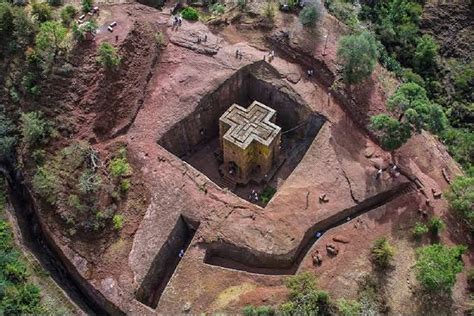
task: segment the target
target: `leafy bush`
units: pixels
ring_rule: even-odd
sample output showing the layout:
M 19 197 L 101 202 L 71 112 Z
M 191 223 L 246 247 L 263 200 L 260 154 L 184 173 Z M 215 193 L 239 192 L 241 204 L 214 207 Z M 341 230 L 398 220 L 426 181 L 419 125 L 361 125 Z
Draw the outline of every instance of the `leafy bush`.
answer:
M 122 179 L 124 180 L 121 180 L 120 185 L 120 190 L 123 194 L 124 193 L 128 192 L 131 186 L 131 184 L 130 180 L 126 179 Z
M 373 262 L 379 267 L 382 268 L 386 268 L 389 266 L 394 255 L 394 251 L 392 247 L 388 242 L 385 237 L 382 237 L 376 240 L 375 240 L 374 244 L 371 250 L 371 254 Z
M 457 161 L 468 171 L 472 164 L 472 157 L 474 157 L 474 133 L 473 133 L 467 129 L 460 129 L 448 128 L 442 135 L 443 142 L 447 145 L 449 152 L 453 158 Z
M 12 231 L 10 226 L 5 220 L 0 220 L 0 313 L 7 315 L 39 314 L 43 314 L 44 310 L 40 303 L 40 293 L 38 288 L 34 285 L 26 282 L 29 274 L 26 267 L 19 254 L 14 247 Z
M 0 158 L 8 156 L 12 154 L 15 145 L 17 141 L 17 137 L 14 134 L 15 130 L 15 126 L 11 120 L 0 110 Z
M 117 157 L 111 161 L 109 166 L 109 170 L 113 177 L 118 178 L 122 177 L 130 173 L 131 168 L 127 161 L 126 157 Z
M 87 39 L 87 35 L 90 34 L 95 34 L 97 29 L 97 25 L 95 21 L 94 20 L 90 20 L 80 25 L 76 23 L 73 26 L 72 30 L 74 38 L 79 41 Z M 90 40 L 94 37 L 89 37 Z
M 427 73 L 431 71 L 435 65 L 438 54 L 439 45 L 435 41 L 431 36 L 427 35 L 423 35 L 418 41 L 413 59 L 413 65 L 418 73 Z
M 271 1 L 267 1 L 265 7 L 264 6 L 264 11 L 263 13 L 264 15 L 268 21 L 273 22 L 275 17 L 275 7 Z
M 416 239 L 420 239 L 424 234 L 428 233 L 429 229 L 425 224 L 417 222 L 412 230 L 413 235 Z
M 441 219 L 437 217 L 434 217 L 430 220 L 429 225 L 429 229 L 433 235 L 437 236 L 445 228 L 445 224 Z
M 90 12 L 93 8 L 93 1 L 91 0 L 81 0 L 81 4 L 82 10 L 85 14 L 86 13 Z
M 245 9 L 247 5 L 247 0 L 236 0 L 236 3 L 239 8 L 241 11 L 245 10 Z
M 251 305 L 247 305 L 242 309 L 242 313 L 246 316 L 270 316 L 275 315 L 275 310 L 271 307 L 265 306 L 261 306 L 255 307 Z
M 53 19 L 52 10 L 49 4 L 44 2 L 35 2 L 37 3 L 33 3 L 31 12 L 32 16 L 36 18 L 38 22 L 42 23 Z
M 299 15 L 299 19 L 303 26 L 308 27 L 314 27 L 319 21 L 321 17 L 321 10 L 319 6 L 315 3 L 310 3 L 312 4 L 308 4 L 300 11 Z
M 197 10 L 191 7 L 185 7 L 181 12 L 182 17 L 187 20 L 193 21 L 197 21 L 199 19 L 199 15 Z
M 112 219 L 114 227 L 114 229 L 118 230 L 122 229 L 123 225 L 124 219 L 123 215 L 117 214 L 115 215 L 114 215 Z
M 101 176 L 97 174 L 90 169 L 87 169 L 80 175 L 79 180 L 78 187 L 81 193 L 85 194 L 98 192 L 101 186 L 102 182 Z
M 286 286 L 289 291 L 289 301 L 280 306 L 280 312 L 286 315 L 313 315 L 324 314 L 329 309 L 329 296 L 326 292 L 318 290 L 316 286 L 316 280 L 313 273 L 308 272 L 304 272 L 291 277 L 286 280 Z
M 271 200 L 273 196 L 276 192 L 276 189 L 270 186 L 266 186 L 264 190 L 262 192 L 260 196 L 262 203 L 266 204 Z
M 224 13 L 225 11 L 225 6 L 222 4 L 218 2 L 217 2 L 212 5 L 211 4 L 210 11 L 215 15 L 220 15 Z
M 47 0 L 47 3 L 52 6 L 61 6 L 63 3 L 63 1 L 61 0 Z
M 337 301 L 336 305 L 340 316 L 356 316 L 361 315 L 362 307 L 361 303 L 357 301 L 353 300 L 347 300 L 343 298 L 342 298 L 338 300 Z
M 440 244 L 435 244 L 417 249 L 417 260 L 416 264 L 417 274 L 416 273 L 417 278 L 424 289 L 430 292 L 438 294 L 450 293 L 456 281 L 456 277 L 457 273 L 461 272 L 463 267 L 461 256 L 466 250 L 465 246 L 456 246 L 451 248 Z
M 21 132 L 23 140 L 28 146 L 32 146 L 38 143 L 43 142 L 46 140 L 50 133 L 50 127 L 47 121 L 43 117 L 42 112 L 30 112 L 26 113 L 22 113 L 20 118 L 21 124 Z
M 101 43 L 98 49 L 98 54 L 97 61 L 106 69 L 111 70 L 109 69 L 114 69 L 119 65 L 121 60 L 117 53 L 117 52 L 116 48 L 111 45 L 111 44 L 107 42 L 102 42 L 104 43 Z
M 360 23 L 357 16 L 356 11 L 353 4 L 349 1 L 345 0 L 324 0 L 324 4 L 330 13 L 336 17 L 340 21 L 341 21 L 353 30 L 357 29 Z
M 56 196 L 57 184 L 58 180 L 52 170 L 46 167 L 38 167 L 38 168 L 32 180 L 32 183 L 34 191 L 50 203 L 53 204 L 56 202 Z
M 64 25 L 69 26 L 74 19 L 77 13 L 77 11 L 75 7 L 71 5 L 66 5 L 61 11 L 60 16 L 61 14 L 61 19 Z
M 474 168 L 471 168 L 466 176 L 456 177 L 451 184 L 449 189 L 445 195 L 449 203 L 450 209 L 460 216 L 469 228 L 474 232 Z
M 351 84 L 358 83 L 370 76 L 375 67 L 378 55 L 377 45 L 374 37 L 368 32 L 363 32 L 357 35 L 353 35 L 343 36 L 339 42 L 338 46 L 337 55 L 343 65 L 343 78 L 346 83 Z
M 60 22 L 56 21 L 48 21 L 40 25 L 40 28 L 35 40 L 36 44 L 36 48 L 38 52 L 47 62 L 47 64 L 53 62 L 60 52 L 66 51 L 67 47 L 67 30 Z

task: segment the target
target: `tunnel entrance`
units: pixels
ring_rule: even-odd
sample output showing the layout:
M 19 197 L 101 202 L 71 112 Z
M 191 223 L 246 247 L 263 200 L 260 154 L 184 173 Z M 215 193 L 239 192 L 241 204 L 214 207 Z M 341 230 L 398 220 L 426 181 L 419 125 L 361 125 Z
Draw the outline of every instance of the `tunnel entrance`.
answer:
M 314 112 L 288 84 L 280 78 L 280 74 L 267 63 L 262 61 L 242 68 L 224 82 L 215 90 L 202 98 L 194 111 L 185 118 L 175 124 L 158 140 L 158 144 L 188 163 L 204 174 L 220 187 L 227 188 L 239 196 L 261 206 L 265 206 L 270 200 L 273 195 L 300 162 L 322 126 L 326 120 L 324 116 Z M 281 142 L 277 162 L 270 172 L 260 179 L 251 181 L 244 185 L 236 183 L 226 175 L 221 167 L 223 163 L 223 154 L 220 148 L 219 129 L 219 119 L 233 104 L 237 104 L 246 109 L 256 101 L 264 104 L 276 112 L 276 119 L 275 124 L 281 127 Z

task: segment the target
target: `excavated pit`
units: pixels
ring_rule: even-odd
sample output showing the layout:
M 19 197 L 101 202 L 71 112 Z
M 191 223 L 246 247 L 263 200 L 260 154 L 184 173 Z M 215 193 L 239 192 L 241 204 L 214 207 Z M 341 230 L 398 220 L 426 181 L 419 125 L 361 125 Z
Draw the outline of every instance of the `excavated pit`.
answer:
M 263 62 L 259 62 L 242 68 L 224 82 L 215 90 L 203 97 L 192 113 L 174 125 L 158 140 L 158 144 L 162 146 L 170 152 L 185 161 L 204 174 L 220 187 L 227 187 L 238 196 L 247 199 L 252 189 L 261 192 L 267 185 L 277 189 L 291 173 L 299 163 L 326 120 L 324 116 L 314 112 L 288 84 L 282 80 L 280 74 L 268 64 Z M 256 100 L 277 111 L 276 123 L 282 130 L 280 164 L 275 166 L 274 171 L 264 184 L 252 182 L 245 186 L 228 184 L 219 172 L 220 159 L 219 138 L 219 118 L 232 104 L 236 103 L 246 108 Z M 256 203 L 264 207 L 267 204 L 260 201 Z
M 167 239 L 154 259 L 152 264 L 135 296 L 138 301 L 154 309 L 156 308 L 163 292 L 174 273 L 180 261 L 190 244 L 199 225 L 200 224 L 191 221 L 180 215 L 173 229 Z

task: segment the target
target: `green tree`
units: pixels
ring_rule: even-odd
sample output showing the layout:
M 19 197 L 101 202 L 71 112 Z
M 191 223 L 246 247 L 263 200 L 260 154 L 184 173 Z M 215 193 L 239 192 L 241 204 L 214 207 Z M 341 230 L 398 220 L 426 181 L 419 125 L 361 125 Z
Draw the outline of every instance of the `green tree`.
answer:
M 383 148 L 387 150 L 392 151 L 397 149 L 403 145 L 411 136 L 411 129 L 409 125 L 405 123 L 401 123 L 389 115 L 383 114 L 371 117 L 371 123 L 369 127 L 372 131 L 375 131 L 378 138 Z
M 427 35 L 423 35 L 418 41 L 413 59 L 413 63 L 415 70 L 419 73 L 426 73 L 430 71 L 435 66 L 436 62 L 436 57 L 438 56 L 438 52 L 439 46 L 431 36 Z
M 199 15 L 197 10 L 191 7 L 185 7 L 181 12 L 183 18 L 187 20 L 193 21 L 197 21 L 199 19 Z
M 393 248 L 388 242 L 385 237 L 382 237 L 375 240 L 374 244 L 371 249 L 371 254 L 373 262 L 379 267 L 382 268 L 386 268 L 389 266 L 394 255 L 394 251 Z
M 73 35 L 76 40 L 84 40 L 88 38 L 88 34 L 90 35 L 95 33 L 97 29 L 97 25 L 95 21 L 94 20 L 90 20 L 80 25 L 76 23 L 75 22 L 72 28 Z M 89 39 L 93 39 L 93 36 L 90 36 Z
M 111 44 L 107 42 L 102 42 L 104 43 L 101 43 L 98 49 L 98 55 L 97 60 L 104 68 L 108 70 L 115 69 L 119 65 L 121 60 L 119 56 L 118 55 L 116 48 L 111 45 Z
M 416 239 L 421 239 L 421 238 L 424 234 L 428 233 L 429 229 L 425 224 L 418 222 L 417 222 L 412 230 L 413 235 L 415 238 Z
M 449 189 L 445 195 L 449 203 L 450 209 L 460 216 L 470 229 L 474 232 L 474 168 L 470 169 L 467 175 L 463 176 L 456 177 L 452 182 Z
M 361 315 L 362 309 L 362 305 L 360 302 L 353 300 L 347 300 L 343 298 L 342 298 L 338 300 L 337 301 L 336 305 L 340 316 L 357 316 Z
M 422 129 L 437 133 L 443 132 L 448 127 L 448 121 L 442 109 L 439 105 L 431 103 L 427 96 L 425 89 L 413 82 L 408 82 L 400 85 L 394 94 L 391 95 L 387 102 L 387 106 L 389 110 L 399 113 L 397 120 L 385 114 L 378 115 L 371 118 L 371 124 L 369 127 L 376 135 L 384 148 L 392 151 L 399 148 L 402 145 L 410 138 L 413 131 L 419 133 Z
M 75 7 L 71 5 L 67 5 L 61 10 L 61 14 L 60 12 L 62 22 L 65 26 L 69 26 L 74 19 L 77 13 L 77 11 Z
M 29 112 L 27 113 L 22 113 L 20 118 L 21 124 L 21 132 L 23 140 L 28 146 L 32 146 L 38 143 L 46 140 L 49 135 L 50 129 L 48 122 L 43 118 L 42 112 Z
M 341 60 L 343 67 L 343 78 L 346 83 L 353 84 L 358 83 L 370 76 L 375 67 L 378 55 L 376 40 L 369 32 L 363 32 L 357 35 L 351 35 L 345 36 L 339 41 L 337 53 L 338 58 Z
M 81 0 L 82 11 L 85 13 L 86 13 L 90 12 L 93 8 L 93 1 L 91 0 Z
M 291 277 L 286 280 L 286 286 L 289 291 L 289 301 L 281 305 L 280 310 L 284 315 L 317 315 L 327 312 L 329 305 L 329 297 L 328 293 L 317 289 L 316 284 L 316 280 L 313 273 L 308 272 L 304 272 Z
M 14 29 L 14 19 L 13 10 L 11 4 L 4 2 L 0 2 L 0 56 L 6 52 L 9 44 L 11 40 L 11 36 Z
M 12 121 L 8 118 L 6 116 L 3 112 L 0 112 L 0 157 L 6 157 L 12 154 L 15 145 L 17 141 L 17 137 L 14 133 L 15 131 L 15 126 Z
M 56 194 L 59 184 L 59 179 L 54 173 L 52 169 L 48 167 L 38 167 L 38 168 L 32 180 L 32 183 L 34 191 L 51 204 L 55 204 L 57 200 Z
M 457 246 L 452 248 L 438 244 L 428 246 L 417 249 L 416 275 L 418 280 L 425 290 L 434 293 L 442 294 L 445 293 L 450 293 L 451 289 L 455 283 L 457 273 L 462 272 L 463 264 L 460 256 L 465 252 L 466 248 L 462 246 Z
M 53 18 L 52 10 L 49 4 L 44 2 L 35 2 L 37 3 L 33 3 L 31 12 L 32 16 L 36 18 L 37 21 L 41 23 L 52 20 Z
M 433 235 L 438 236 L 441 232 L 441 231 L 445 229 L 445 223 L 438 217 L 434 217 L 430 220 L 429 225 L 429 229 Z
M 321 17 L 321 11 L 319 6 L 315 3 L 311 3 L 307 5 L 300 11 L 299 15 L 299 19 L 303 26 L 308 27 L 314 27 L 319 21 Z
M 68 30 L 57 21 L 48 21 L 40 25 L 39 31 L 36 37 L 36 46 L 40 53 L 46 60 L 50 61 L 50 60 L 54 61 L 60 52 L 65 51 L 67 47 L 66 35 Z

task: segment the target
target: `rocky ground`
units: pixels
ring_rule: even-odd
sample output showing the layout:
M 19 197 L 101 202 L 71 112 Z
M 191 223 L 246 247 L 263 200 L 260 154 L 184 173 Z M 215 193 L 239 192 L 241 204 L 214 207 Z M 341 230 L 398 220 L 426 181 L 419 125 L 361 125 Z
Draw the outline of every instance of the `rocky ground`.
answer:
M 115 35 L 124 66 L 109 78 L 92 66 L 93 48 L 82 50 L 78 56 L 76 88 L 72 97 L 62 101 L 81 123 L 72 134 L 73 138 L 89 140 L 99 150 L 106 152 L 117 143 L 126 144 L 135 172 L 134 191 L 123 231 L 97 244 L 66 239 L 54 221 L 46 223 L 56 242 L 83 278 L 99 291 L 105 300 L 125 313 L 147 314 L 160 313 L 237 312 L 247 304 L 275 305 L 286 299 L 283 278 L 298 271 L 315 271 L 320 287 L 330 292 L 333 297 L 356 297 L 359 279 L 364 275 L 373 273 L 368 254 L 370 246 L 378 236 L 387 236 L 396 247 L 395 267 L 381 283 L 390 309 L 394 314 L 410 314 L 415 310 L 426 311 L 425 303 L 415 300 L 416 283 L 413 271 L 415 242 L 410 238 L 410 230 L 423 213 L 440 215 L 449 225 L 441 237 L 446 244 L 462 243 L 466 237 L 447 212 L 447 202 L 442 198 L 434 198 L 432 191 L 443 192 L 449 185 L 442 173 L 453 177 L 461 172 L 439 141 L 425 133 L 415 136 L 394 155 L 404 174 L 394 178 L 386 171 L 379 180 L 375 176 L 378 168 L 387 168 L 392 159 L 369 136 L 365 128 L 370 115 L 384 111 L 384 102 L 397 83 L 382 69 L 378 68 L 369 81 L 351 89 L 330 90 L 337 73 L 335 55 L 337 39 L 345 29 L 328 15 L 317 33 L 308 34 L 293 15 L 278 16 L 273 30 L 251 28 L 241 19 L 242 24 L 212 26 L 184 21 L 182 27 L 173 30 L 169 7 L 161 12 L 135 3 L 102 7 L 101 21 L 104 25 L 117 20 L 118 26 L 114 33 L 101 32 L 95 40 L 115 42 Z M 326 121 L 301 161 L 265 208 L 252 204 L 217 186 L 204 175 L 159 145 L 157 141 L 175 125 L 195 111 L 201 99 L 214 91 L 245 66 L 274 88 L 271 93 L 285 93 L 323 117 Z M 442 312 L 460 314 L 466 307 L 466 275 L 460 274 L 451 301 Z M 179 230 L 198 229 L 176 269 L 172 263 L 179 253 Z M 144 290 L 157 290 L 165 286 L 156 308 L 139 302 L 135 295 Z M 168 284 L 160 284 L 164 278 L 154 278 L 158 263 L 167 267 L 170 279 Z M 328 256 L 326 244 L 333 244 L 338 250 L 337 256 Z M 273 48 L 277 57 L 270 63 L 262 58 Z M 321 256 L 322 266 L 314 266 L 311 259 L 318 252 Z M 463 258 L 466 265 L 471 266 L 474 259 L 471 252 Z M 304 75 L 309 67 L 316 69 L 314 78 Z M 164 43 L 157 43 L 155 36 L 160 31 L 164 36 Z M 236 48 L 243 52 L 243 59 L 235 59 Z M 322 203 L 318 198 L 325 193 L 328 201 Z M 316 241 L 315 232 L 326 232 Z M 182 215 L 188 228 L 180 226 Z M 207 42 L 196 41 L 206 35 Z M 170 258 L 163 263 L 160 258 Z

